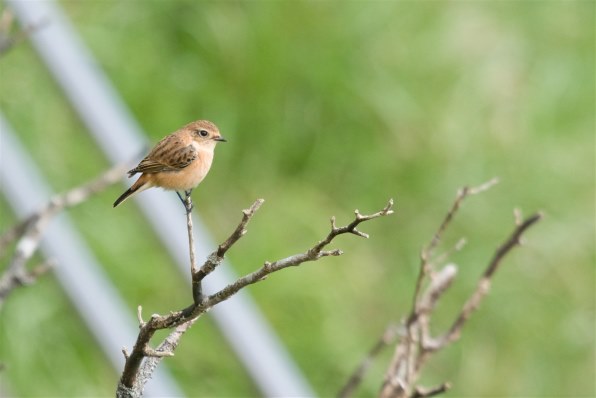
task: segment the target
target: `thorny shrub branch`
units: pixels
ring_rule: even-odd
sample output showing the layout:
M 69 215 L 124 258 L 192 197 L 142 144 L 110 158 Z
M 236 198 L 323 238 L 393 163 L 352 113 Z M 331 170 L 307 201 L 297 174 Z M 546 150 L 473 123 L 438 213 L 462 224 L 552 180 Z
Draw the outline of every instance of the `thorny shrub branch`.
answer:
M 288 267 L 296 266 L 328 256 L 337 256 L 343 254 L 341 250 L 324 250 L 337 236 L 350 233 L 364 238 L 369 237 L 357 228 L 362 222 L 392 214 L 393 201 L 391 199 L 382 210 L 370 215 L 363 215 L 356 209 L 354 221 L 343 227 L 337 227 L 335 218 L 331 218 L 331 228 L 326 237 L 304 252 L 293 255 L 273 262 L 266 262 L 257 270 L 238 279 L 214 294 L 202 296 L 197 301 L 193 296 L 193 304 L 181 310 L 165 315 L 153 315 L 144 323 L 139 309 L 138 317 L 140 324 L 140 331 L 131 353 L 124 349 L 125 365 L 117 390 L 117 397 L 140 397 L 146 382 L 151 376 L 154 368 L 163 356 L 172 356 L 180 338 L 200 316 L 214 306 L 231 297 L 244 287 L 264 280 L 268 275 Z M 243 210 L 242 220 L 230 236 L 212 252 L 198 270 L 191 265 L 192 280 L 199 283 L 219 266 L 228 250 L 247 232 L 246 226 L 263 203 L 264 199 L 257 199 L 249 209 Z M 150 341 L 157 330 L 176 328 L 156 349 L 149 348 Z M 192 230 L 192 221 L 186 227 Z
M 506 255 L 515 247 L 520 244 L 523 233 L 544 216 L 539 212 L 523 220 L 519 211 L 515 213 L 515 227 L 512 233 L 498 248 L 481 276 L 476 288 L 465 303 L 449 329 L 437 338 L 432 337 L 430 331 L 430 323 L 432 315 L 438 301 L 450 286 L 457 274 L 457 267 L 453 264 L 448 264 L 439 270 L 435 270 L 435 265 L 447 260 L 451 252 L 461 249 L 465 240 L 460 240 L 456 246 L 445 254 L 432 259 L 434 250 L 439 244 L 445 231 L 466 197 L 485 191 L 498 181 L 494 179 L 478 187 L 461 189 L 445 218 L 429 243 L 422 251 L 419 272 L 416 282 L 412 307 L 409 314 L 399 323 L 390 324 L 365 358 L 352 374 L 337 396 L 348 397 L 353 395 L 373 361 L 383 349 L 397 342 L 394 352 L 379 394 L 383 398 L 400 398 L 429 397 L 443 393 L 450 388 L 450 383 L 443 383 L 435 387 L 425 388 L 416 384 L 424 365 L 431 355 L 457 340 L 460 336 L 463 327 L 489 290 L 492 278 Z M 425 292 L 421 292 L 426 281 L 427 285 Z

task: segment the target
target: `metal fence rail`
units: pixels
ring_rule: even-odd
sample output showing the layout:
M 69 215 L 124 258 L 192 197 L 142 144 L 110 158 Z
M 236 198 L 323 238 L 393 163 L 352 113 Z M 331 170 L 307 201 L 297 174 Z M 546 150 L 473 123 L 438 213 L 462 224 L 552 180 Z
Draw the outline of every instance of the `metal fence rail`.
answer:
M 44 27 L 31 36 L 31 41 L 47 66 L 105 155 L 114 163 L 129 161 L 139 154 L 141 149 L 146 146 L 145 135 L 78 36 L 66 17 L 55 1 L 34 2 L 14 0 L 6 1 L 24 26 L 44 21 L 48 22 Z M 311 388 L 279 339 L 248 294 L 244 290 L 211 312 L 219 328 L 264 396 L 315 396 Z M 163 195 L 163 193 L 147 191 L 136 197 L 137 203 L 187 280 L 189 275 L 187 260 L 186 231 L 180 227 L 182 214 L 175 195 Z M 228 264 L 224 264 L 205 281 L 205 291 L 212 291 L 233 281 L 235 277 Z M 215 247 L 200 220 L 196 216 L 195 229 L 198 257 L 205 256 Z M 131 344 L 133 340 L 129 337 L 120 339 L 114 347 Z M 83 313 L 90 308 L 80 308 Z
M 41 250 L 47 258 L 56 259 L 59 264 L 53 271 L 59 282 L 117 372 L 121 372 L 125 361 L 120 348 L 134 340 L 139 327 L 130 315 L 133 306 L 126 305 L 103 271 L 99 263 L 76 230 L 66 214 L 60 214 L 50 224 L 41 243 Z M 52 193 L 38 169 L 22 147 L 2 114 L 0 114 L 0 154 L 3 164 L 11 167 L 0 167 L 0 188 L 18 217 L 25 217 L 39 208 L 52 197 Z M 148 396 L 182 396 L 181 391 L 164 367 L 160 367 L 146 391 Z

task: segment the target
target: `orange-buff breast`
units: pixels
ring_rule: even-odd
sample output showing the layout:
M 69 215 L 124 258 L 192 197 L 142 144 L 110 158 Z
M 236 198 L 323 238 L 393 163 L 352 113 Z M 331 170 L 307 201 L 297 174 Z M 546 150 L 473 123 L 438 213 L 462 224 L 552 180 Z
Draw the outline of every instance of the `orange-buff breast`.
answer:
M 203 150 L 199 150 L 197 159 L 180 171 L 170 172 L 163 172 L 152 174 L 143 174 L 144 179 L 153 187 L 160 187 L 168 190 L 185 191 L 195 188 L 206 176 L 211 166 L 213 158 L 213 152 Z

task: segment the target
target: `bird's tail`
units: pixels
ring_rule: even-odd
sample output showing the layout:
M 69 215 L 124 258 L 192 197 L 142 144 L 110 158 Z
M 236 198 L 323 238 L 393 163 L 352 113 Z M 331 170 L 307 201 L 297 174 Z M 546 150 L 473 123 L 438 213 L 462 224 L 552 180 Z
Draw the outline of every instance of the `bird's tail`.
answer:
M 151 187 L 151 184 L 147 181 L 141 176 L 134 184 L 119 197 L 116 200 L 113 205 L 114 208 L 118 206 L 132 195 L 138 192 L 140 192 Z

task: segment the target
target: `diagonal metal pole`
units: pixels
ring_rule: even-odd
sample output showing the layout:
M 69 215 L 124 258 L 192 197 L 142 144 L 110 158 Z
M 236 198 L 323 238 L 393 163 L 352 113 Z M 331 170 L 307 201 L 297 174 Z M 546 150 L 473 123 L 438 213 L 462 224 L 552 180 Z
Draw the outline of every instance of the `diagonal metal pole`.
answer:
M 138 326 L 130 316 L 130 305 L 126 305 L 83 240 L 73 226 L 66 214 L 61 214 L 52 221 L 47 230 L 41 243 L 41 250 L 47 258 L 56 259 L 58 266 L 52 270 L 63 288 L 116 370 L 120 373 L 124 364 L 124 358 L 120 350 L 122 346 L 133 341 L 137 333 Z M 50 199 L 52 193 L 36 166 L 23 149 L 2 114 L 0 114 L 0 155 L 3 167 L 0 167 L 0 188 L 17 215 L 22 218 L 37 210 Z M 160 368 L 147 388 L 146 395 L 151 396 L 183 396 L 181 391 L 164 367 Z
M 47 25 L 30 37 L 38 52 L 103 151 L 113 163 L 128 161 L 138 155 L 146 145 L 146 138 L 115 90 L 100 69 L 55 1 L 29 1 L 7 0 L 23 26 L 48 21 Z M 215 321 L 258 387 L 265 396 L 314 396 L 315 394 L 279 339 L 248 294 L 241 292 L 212 311 Z M 182 272 L 188 279 L 189 273 L 186 255 L 187 251 L 183 215 L 174 195 L 148 191 L 136 197 L 138 204 Z M 236 277 L 226 263 L 204 282 L 206 292 L 213 291 L 233 281 Z M 197 216 L 195 227 L 198 257 L 205 257 L 215 246 Z

